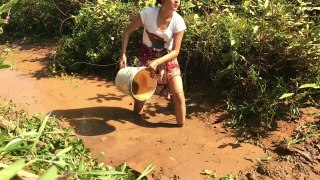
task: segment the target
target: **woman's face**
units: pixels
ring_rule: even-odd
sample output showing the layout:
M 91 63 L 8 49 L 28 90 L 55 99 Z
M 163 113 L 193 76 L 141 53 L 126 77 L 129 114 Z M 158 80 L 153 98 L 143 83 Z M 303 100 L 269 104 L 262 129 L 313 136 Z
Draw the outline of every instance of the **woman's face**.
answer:
M 169 9 L 175 11 L 179 8 L 180 2 L 180 0 L 162 0 L 162 6 L 164 6 Z

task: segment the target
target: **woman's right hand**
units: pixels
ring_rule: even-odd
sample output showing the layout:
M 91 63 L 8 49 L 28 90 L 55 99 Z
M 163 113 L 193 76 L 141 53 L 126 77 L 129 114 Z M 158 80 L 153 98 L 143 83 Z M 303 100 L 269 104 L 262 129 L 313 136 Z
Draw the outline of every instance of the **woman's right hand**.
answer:
M 125 54 L 123 54 L 120 59 L 120 64 L 119 62 L 120 68 L 125 68 L 127 65 L 127 58 Z

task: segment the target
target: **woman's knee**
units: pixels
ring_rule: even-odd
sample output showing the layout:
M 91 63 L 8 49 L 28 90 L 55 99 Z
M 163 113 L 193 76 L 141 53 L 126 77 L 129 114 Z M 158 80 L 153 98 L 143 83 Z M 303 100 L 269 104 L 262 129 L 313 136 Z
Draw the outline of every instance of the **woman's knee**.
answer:
M 172 78 L 169 84 L 170 89 L 173 99 L 176 105 L 177 104 L 181 104 L 185 103 L 185 98 L 184 93 L 182 80 L 181 76 L 176 76 Z
M 181 76 L 176 76 L 172 78 L 169 83 L 169 86 L 171 93 L 176 93 L 174 92 L 178 93 L 182 91 L 183 93 L 183 84 Z
M 175 103 L 181 104 L 185 102 L 185 98 L 184 93 L 182 90 L 177 92 L 172 93 L 173 99 Z

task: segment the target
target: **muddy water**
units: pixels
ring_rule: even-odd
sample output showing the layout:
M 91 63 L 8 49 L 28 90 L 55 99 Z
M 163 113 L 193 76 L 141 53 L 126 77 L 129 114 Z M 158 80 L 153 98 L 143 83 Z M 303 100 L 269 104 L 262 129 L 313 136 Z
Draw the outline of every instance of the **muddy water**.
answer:
M 151 163 L 156 166 L 152 178 L 167 179 L 178 177 L 185 179 L 202 179 L 206 178 L 201 174 L 202 170 L 209 169 L 216 172 L 218 176 L 226 175 L 229 171 L 236 175 L 242 170 L 249 168 L 259 158 L 265 158 L 266 154 L 259 148 L 250 144 L 235 144 L 236 140 L 229 132 L 222 128 L 220 124 L 216 124 L 214 130 L 195 117 L 187 119 L 187 126 L 183 128 L 175 128 L 174 112 L 172 103 L 157 97 L 152 97 L 146 105 L 145 115 L 141 117 L 132 113 L 132 98 L 121 94 L 112 83 L 95 77 L 46 77 L 47 54 L 52 51 L 52 47 L 43 47 L 22 48 L 17 45 L 8 60 L 17 63 L 13 70 L 0 70 L 0 101 L 11 100 L 17 103 L 27 106 L 31 113 L 43 112 L 47 113 L 51 111 L 53 115 L 63 118 L 75 131 L 78 136 L 84 139 L 86 146 L 90 148 L 96 157 L 102 151 L 105 155 L 104 162 L 109 165 L 118 165 L 125 162 L 134 169 L 141 171 Z
M 141 70 L 135 75 L 135 76 L 132 82 L 132 93 L 134 97 L 135 98 L 142 101 L 149 99 L 153 94 L 156 88 L 156 80 L 152 78 L 149 71 L 145 69 Z

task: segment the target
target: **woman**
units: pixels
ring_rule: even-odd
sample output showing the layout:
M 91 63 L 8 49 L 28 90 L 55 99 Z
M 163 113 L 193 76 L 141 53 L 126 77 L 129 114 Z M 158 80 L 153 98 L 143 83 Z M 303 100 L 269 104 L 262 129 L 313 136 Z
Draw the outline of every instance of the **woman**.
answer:
M 144 27 L 143 36 L 143 43 L 140 48 L 139 57 L 140 65 L 145 66 L 156 74 L 158 83 L 157 92 L 168 97 L 168 87 L 170 91 L 175 105 L 175 112 L 177 125 L 182 128 L 185 121 L 186 110 L 185 99 L 182 80 L 180 73 L 180 68 L 177 59 L 180 49 L 184 31 L 186 27 L 184 20 L 176 11 L 180 4 L 180 0 L 157 0 L 156 5 L 161 4 L 161 7 L 157 7 L 147 8 L 141 11 L 139 15 L 130 23 L 123 33 L 122 46 L 122 55 L 120 59 L 120 68 L 126 67 L 127 62 L 126 53 L 129 37 L 131 33 L 140 27 Z M 143 107 L 146 101 L 139 101 L 135 100 L 134 107 L 134 111 L 140 114 L 143 112 Z

